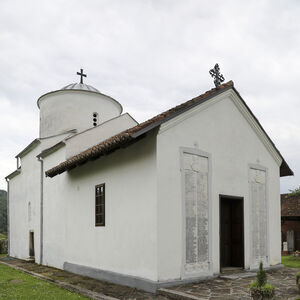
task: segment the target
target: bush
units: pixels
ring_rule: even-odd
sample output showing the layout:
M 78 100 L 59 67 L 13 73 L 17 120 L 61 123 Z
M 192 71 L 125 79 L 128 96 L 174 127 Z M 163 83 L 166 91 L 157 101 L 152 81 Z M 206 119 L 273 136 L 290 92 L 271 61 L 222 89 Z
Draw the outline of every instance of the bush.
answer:
M 253 297 L 253 299 L 271 299 L 274 297 L 275 293 L 275 289 L 273 285 L 267 283 L 262 286 L 259 286 L 256 280 L 250 284 L 251 297 Z
M 263 296 L 271 298 L 272 297 L 274 297 L 275 293 L 275 289 L 273 285 L 266 283 L 265 285 L 261 287 L 261 289 Z
M 300 273 L 299 271 L 296 275 L 296 283 L 298 287 L 298 288 L 300 292 Z
M 6 240 L 0 240 L 0 254 L 7 254 L 8 252 L 8 241 Z
M 263 265 L 261 261 L 260 263 L 259 270 L 257 273 L 256 280 L 252 282 L 251 283 L 249 287 L 251 296 L 254 299 L 260 300 L 261 299 L 273 299 L 275 294 L 275 289 L 273 285 L 267 283 L 267 275 L 265 271 L 263 269 Z

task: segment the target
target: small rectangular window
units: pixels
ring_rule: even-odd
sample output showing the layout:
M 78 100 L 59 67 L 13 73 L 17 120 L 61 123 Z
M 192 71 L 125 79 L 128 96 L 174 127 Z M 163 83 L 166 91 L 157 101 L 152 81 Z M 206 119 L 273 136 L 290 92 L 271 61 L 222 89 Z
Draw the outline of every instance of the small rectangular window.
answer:
M 105 184 L 103 183 L 104 184 L 96 185 L 95 188 L 95 226 L 105 226 Z

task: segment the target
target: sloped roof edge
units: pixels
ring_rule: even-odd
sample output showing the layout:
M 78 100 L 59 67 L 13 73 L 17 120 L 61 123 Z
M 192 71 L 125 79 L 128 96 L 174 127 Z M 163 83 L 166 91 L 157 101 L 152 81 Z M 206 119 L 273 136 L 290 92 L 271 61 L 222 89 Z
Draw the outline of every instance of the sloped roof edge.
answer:
M 37 155 L 37 158 L 44 158 L 50 154 L 63 147 L 64 145 L 65 147 L 65 141 L 63 140 L 48 148 L 43 150 L 40 154 Z
M 6 181 L 8 178 L 9 180 L 13 178 L 21 173 L 21 168 L 18 168 L 18 169 L 14 171 L 5 177 Z
M 40 144 L 40 139 L 35 139 L 27 146 L 19 153 L 15 156 L 15 158 L 20 157 L 20 158 L 22 157 L 33 149 L 39 144 Z
M 275 149 L 282 159 L 282 163 L 280 167 L 280 176 L 286 176 L 293 175 L 293 171 L 289 167 L 278 150 L 248 106 L 234 87 L 233 81 L 228 82 L 210 90 L 201 95 L 168 110 L 144 122 L 126 130 L 90 148 L 70 158 L 45 172 L 46 176 L 53 177 L 87 162 L 87 161 L 96 159 L 101 156 L 106 155 L 115 150 L 122 147 L 126 147 L 129 143 L 146 133 L 173 118 L 198 105 L 230 89 L 233 89 L 249 111 L 265 134 Z
M 252 116 L 268 139 L 271 144 L 274 148 L 280 157 L 281 157 L 282 161 L 280 168 L 280 177 L 291 176 L 295 175 L 294 174 L 294 173 L 288 165 L 284 158 L 283 157 L 280 152 L 275 145 L 262 126 L 259 121 L 248 106 L 237 90 L 236 90 L 234 86 L 232 86 L 232 88 L 238 96 L 245 106 Z

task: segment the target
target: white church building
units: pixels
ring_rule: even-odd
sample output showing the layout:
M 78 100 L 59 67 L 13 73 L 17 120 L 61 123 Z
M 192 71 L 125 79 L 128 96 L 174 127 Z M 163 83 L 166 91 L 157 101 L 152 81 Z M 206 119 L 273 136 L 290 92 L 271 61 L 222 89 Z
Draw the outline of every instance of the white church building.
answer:
M 59 90 L 42 95 L 37 102 L 40 113 L 40 135 L 17 155 L 17 169 L 5 178 L 8 182 L 9 234 L 9 255 L 21 259 L 34 258 L 36 263 L 57 268 L 103 280 L 153 291 L 160 287 L 198 280 L 219 274 L 221 270 L 230 267 L 256 269 L 261 260 L 266 268 L 281 264 L 280 177 L 294 174 L 276 147 L 235 88 L 232 81 L 219 85 L 203 94 L 158 115 L 140 125 L 129 113 L 122 113 L 122 105 L 114 99 L 101 93 L 95 88 L 82 82 L 81 76 L 81 83 L 71 84 Z

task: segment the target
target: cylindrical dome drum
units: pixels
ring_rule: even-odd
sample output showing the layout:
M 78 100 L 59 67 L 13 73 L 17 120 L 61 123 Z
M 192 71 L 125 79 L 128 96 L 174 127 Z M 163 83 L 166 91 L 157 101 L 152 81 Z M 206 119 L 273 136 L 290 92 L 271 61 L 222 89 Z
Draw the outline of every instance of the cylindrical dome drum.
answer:
M 40 110 L 40 138 L 50 137 L 67 131 L 75 129 L 79 132 L 98 125 L 108 120 L 118 116 L 122 113 L 122 107 L 120 103 L 110 97 L 100 93 L 97 89 L 85 84 L 71 84 L 60 90 L 48 93 L 40 97 L 37 103 Z

